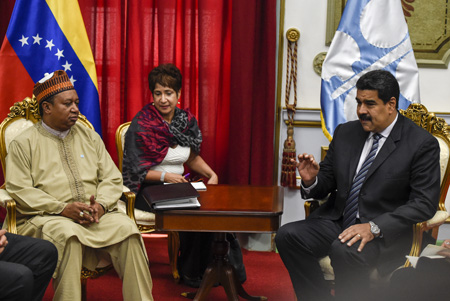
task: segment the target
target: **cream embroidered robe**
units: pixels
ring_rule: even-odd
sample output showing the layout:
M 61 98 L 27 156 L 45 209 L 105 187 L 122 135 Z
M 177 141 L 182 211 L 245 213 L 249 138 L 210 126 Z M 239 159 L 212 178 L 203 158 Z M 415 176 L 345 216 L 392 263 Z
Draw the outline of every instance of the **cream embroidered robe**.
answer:
M 67 240 L 75 235 L 83 245 L 93 248 L 100 248 L 118 243 L 132 235 L 140 235 L 139 231 L 133 221 L 126 215 L 117 211 L 117 201 L 120 197 L 122 192 L 122 176 L 106 150 L 101 138 L 96 132 L 78 124 L 72 127 L 68 135 L 62 139 L 46 131 L 40 122 L 26 130 L 11 142 L 6 160 L 6 188 L 9 194 L 16 200 L 18 214 L 17 218 L 18 234 L 45 239 L 54 243 L 58 250 L 58 266 L 61 260 Z M 66 204 L 73 202 L 83 202 L 88 203 L 91 195 L 95 196 L 98 203 L 102 204 L 107 212 L 100 220 L 98 224 L 92 224 L 88 227 L 74 222 L 70 219 L 59 215 L 63 210 Z M 83 258 L 83 265 L 90 269 L 94 269 L 98 262 L 97 257 L 91 249 L 86 248 Z M 54 277 L 59 273 L 57 267 Z M 142 242 L 143 251 L 146 257 L 146 253 Z

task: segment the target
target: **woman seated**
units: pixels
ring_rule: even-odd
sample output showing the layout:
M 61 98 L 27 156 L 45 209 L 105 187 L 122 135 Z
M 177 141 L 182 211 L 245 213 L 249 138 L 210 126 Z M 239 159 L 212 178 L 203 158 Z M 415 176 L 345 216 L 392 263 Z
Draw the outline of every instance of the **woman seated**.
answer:
M 178 101 L 181 95 L 182 77 L 178 68 L 170 63 L 154 68 L 148 76 L 149 86 L 154 101 L 146 105 L 133 119 L 125 137 L 123 164 L 123 173 L 124 185 L 137 194 L 135 207 L 149 212 L 151 209 L 140 193 L 145 186 L 165 183 L 179 183 L 189 181 L 183 176 L 184 170 L 184 163 L 192 171 L 208 179 L 207 184 L 218 184 L 218 176 L 202 158 L 199 154 L 202 136 L 195 117 L 187 110 L 183 110 L 177 107 Z M 180 237 L 180 251 L 178 259 L 178 270 L 185 283 L 191 286 L 198 287 L 202 276 L 211 257 L 210 253 L 213 238 L 211 233 L 195 233 L 181 232 Z

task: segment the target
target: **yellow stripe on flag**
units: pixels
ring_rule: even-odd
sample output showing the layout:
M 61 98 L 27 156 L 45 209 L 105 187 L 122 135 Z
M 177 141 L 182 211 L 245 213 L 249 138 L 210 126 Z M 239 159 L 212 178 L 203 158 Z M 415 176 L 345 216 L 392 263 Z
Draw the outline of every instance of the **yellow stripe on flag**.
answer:
M 87 34 L 79 5 L 77 0 L 46 0 L 46 1 L 52 12 L 62 31 L 71 45 L 78 57 L 90 76 L 95 86 L 98 90 L 97 78 L 96 74 L 95 63 Z

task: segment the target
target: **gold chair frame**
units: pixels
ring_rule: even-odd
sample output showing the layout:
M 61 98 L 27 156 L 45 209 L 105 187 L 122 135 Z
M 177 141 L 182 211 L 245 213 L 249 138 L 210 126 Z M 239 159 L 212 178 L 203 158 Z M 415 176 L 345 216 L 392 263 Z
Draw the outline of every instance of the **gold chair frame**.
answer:
M 450 157 L 448 157 L 445 166 L 442 165 L 442 157 L 441 160 L 441 180 L 439 204 L 436 215 L 430 220 L 415 224 L 413 231 L 413 243 L 409 256 L 419 256 L 422 250 L 423 233 L 429 231 L 434 239 L 437 240 L 439 227 L 443 222 L 450 223 L 450 216 L 443 220 L 437 215 L 441 212 L 447 212 L 445 206 L 445 202 L 450 183 Z M 415 122 L 419 126 L 425 129 L 438 139 L 439 143 L 444 143 L 450 153 L 450 135 L 448 131 L 448 126 L 444 119 L 428 111 L 424 105 L 420 104 L 411 104 L 407 110 L 400 110 L 401 114 Z M 406 260 L 405 267 L 410 266 L 409 260 Z

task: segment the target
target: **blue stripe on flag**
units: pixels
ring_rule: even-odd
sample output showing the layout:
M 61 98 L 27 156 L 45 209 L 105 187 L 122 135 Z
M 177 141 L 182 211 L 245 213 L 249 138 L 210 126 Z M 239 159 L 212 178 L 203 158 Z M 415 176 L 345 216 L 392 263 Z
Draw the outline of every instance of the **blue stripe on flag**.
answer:
M 52 12 L 45 1 L 33 1 L 33 6 L 27 1 L 18 0 L 16 2 L 7 33 L 8 40 L 31 77 L 34 83 L 43 78 L 46 72 L 50 73 L 56 70 L 65 70 L 72 81 L 80 99 L 80 111 L 94 126 L 97 132 L 101 135 L 101 128 L 99 98 L 98 92 L 92 80 L 59 26 Z

